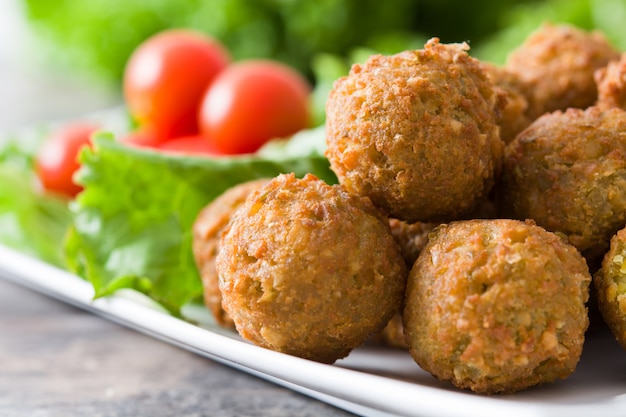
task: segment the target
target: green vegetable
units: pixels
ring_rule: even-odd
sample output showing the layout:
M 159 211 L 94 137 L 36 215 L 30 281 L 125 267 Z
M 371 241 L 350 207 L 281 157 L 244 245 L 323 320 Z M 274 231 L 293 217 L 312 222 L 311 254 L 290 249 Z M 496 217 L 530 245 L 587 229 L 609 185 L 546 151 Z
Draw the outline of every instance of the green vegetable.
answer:
M 108 295 L 122 288 L 131 288 L 144 293 L 174 314 L 179 314 L 182 306 L 202 294 L 201 284 L 192 254 L 192 225 L 199 210 L 228 188 L 238 183 L 261 177 L 272 177 L 283 172 L 293 172 L 300 176 L 310 172 L 329 182 L 337 181 L 327 161 L 316 149 L 314 144 L 324 140 L 322 129 L 302 141 L 310 145 L 293 146 L 286 142 L 274 144 L 259 155 L 213 159 L 198 157 L 183 157 L 128 147 L 114 141 L 111 134 L 99 134 L 95 139 L 95 149 L 85 149 L 81 156 L 82 167 L 77 180 L 86 187 L 71 207 L 75 218 L 66 242 L 69 269 L 88 279 L 93 284 L 97 297 Z
M 470 3 L 464 0 L 154 0 L 126 1 L 122 0 L 23 0 L 28 19 L 39 35 L 38 39 L 43 47 L 37 50 L 38 55 L 44 54 L 52 61 L 56 61 L 71 70 L 80 69 L 108 81 L 119 83 L 125 63 L 135 47 L 152 34 L 168 28 L 183 27 L 198 29 L 219 39 L 231 52 L 234 59 L 257 58 L 272 58 L 289 64 L 312 78 L 315 57 L 319 54 L 331 54 L 347 58 L 354 48 L 363 47 L 383 53 L 394 53 L 405 49 L 422 47 L 425 39 L 435 36 L 446 42 L 469 41 L 473 46 L 478 46 L 493 33 L 506 28 L 510 11 L 520 4 L 541 8 L 543 4 L 552 4 L 556 0 L 476 0 Z
M 383 53 L 394 53 L 404 49 L 421 47 L 425 39 L 436 36 L 443 42 L 469 41 L 474 56 L 497 63 L 502 63 L 511 49 L 517 46 L 544 21 L 567 22 L 586 29 L 601 29 L 619 49 L 626 49 L 626 27 L 623 23 L 626 12 L 626 0 L 477 0 L 470 3 L 464 0 L 289 0 L 143 0 L 131 2 L 120 0 L 24 0 L 28 19 L 36 30 L 43 47 L 37 50 L 37 55 L 46 55 L 53 61 L 61 62 L 66 69 L 79 69 L 114 83 L 119 83 L 125 63 L 133 49 L 149 36 L 161 30 L 174 27 L 194 28 L 215 36 L 231 50 L 234 59 L 260 57 L 276 59 L 287 63 L 314 79 L 319 54 L 331 54 L 346 59 L 355 47 L 364 47 Z
M 60 267 L 64 266 L 64 253 L 59 243 L 64 239 L 65 233 L 71 221 L 71 216 L 66 199 L 40 192 L 36 186 L 36 179 L 32 169 L 32 155 L 12 143 L 0 151 L 0 243 Z
M 368 45 L 379 36 L 407 31 L 417 13 L 417 6 L 413 0 L 308 0 L 155 0 L 128 1 L 124 0 L 24 0 L 28 19 L 40 35 L 38 38 L 50 60 L 62 61 L 68 69 L 82 68 L 104 79 L 116 82 L 120 80 L 124 65 L 133 49 L 149 36 L 161 30 L 176 27 L 195 28 L 216 37 L 228 47 L 234 59 L 255 58 L 273 58 L 287 63 L 310 76 L 309 62 L 312 56 L 319 52 L 343 54 L 355 45 Z

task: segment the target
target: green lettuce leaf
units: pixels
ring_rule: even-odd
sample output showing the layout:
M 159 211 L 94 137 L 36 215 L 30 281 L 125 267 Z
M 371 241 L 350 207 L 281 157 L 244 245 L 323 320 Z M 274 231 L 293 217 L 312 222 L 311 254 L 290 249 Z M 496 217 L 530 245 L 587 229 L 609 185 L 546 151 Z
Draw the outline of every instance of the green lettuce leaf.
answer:
M 116 142 L 111 134 L 100 134 L 94 137 L 94 149 L 85 149 L 81 155 L 82 167 L 76 179 L 86 188 L 71 207 L 74 217 L 66 242 L 67 261 L 70 269 L 89 280 L 94 286 L 96 297 L 105 296 L 123 288 L 130 288 L 142 292 L 174 314 L 179 314 L 183 305 L 201 296 L 202 287 L 192 254 L 192 225 L 199 210 L 232 185 L 262 177 L 272 177 L 280 173 L 293 172 L 299 176 L 310 172 L 329 182 L 336 182 L 328 162 L 312 143 L 323 141 L 323 130 L 318 130 L 313 139 L 305 136 L 301 147 L 295 147 L 289 142 L 274 143 L 258 155 L 214 159 L 208 158 L 170 155 L 143 149 L 132 148 Z
M 0 150 L 0 244 L 7 246 L 60 267 L 64 267 L 64 253 L 59 242 L 63 241 L 67 229 L 71 221 L 71 216 L 66 199 L 53 195 L 43 193 L 37 186 L 35 175 L 32 169 L 32 155 L 12 142 Z

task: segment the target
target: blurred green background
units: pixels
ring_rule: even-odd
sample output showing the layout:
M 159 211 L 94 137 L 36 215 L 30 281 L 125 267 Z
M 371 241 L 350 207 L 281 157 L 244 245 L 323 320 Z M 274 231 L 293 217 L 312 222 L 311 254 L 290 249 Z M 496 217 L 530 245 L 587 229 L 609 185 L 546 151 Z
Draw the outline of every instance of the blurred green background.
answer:
M 218 38 L 229 48 L 234 58 L 268 57 L 288 63 L 301 71 L 315 81 L 320 72 L 340 71 L 339 62 L 328 60 L 329 56 L 353 62 L 358 51 L 397 52 L 404 49 L 421 47 L 427 38 L 437 35 L 444 42 L 470 41 L 473 56 L 498 63 L 502 62 L 508 52 L 544 21 L 569 22 L 586 29 L 599 28 L 621 49 L 626 48 L 626 0 L 446 0 L 114 0 L 23 0 L 29 25 L 36 31 L 38 52 L 53 66 L 92 76 L 102 82 L 115 84 L 120 82 L 125 62 L 134 48 L 151 34 L 169 27 L 186 27 L 199 29 Z

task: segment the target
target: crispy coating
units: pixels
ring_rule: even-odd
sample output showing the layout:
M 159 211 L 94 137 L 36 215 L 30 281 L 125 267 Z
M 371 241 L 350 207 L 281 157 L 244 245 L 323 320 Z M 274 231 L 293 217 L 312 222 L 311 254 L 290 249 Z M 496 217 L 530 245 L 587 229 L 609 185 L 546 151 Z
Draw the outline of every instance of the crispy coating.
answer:
M 597 105 L 606 108 L 616 107 L 626 109 L 626 53 L 622 53 L 619 60 L 610 62 L 607 66 L 596 71 L 594 75 L 598 90 L 598 96 Z
M 466 44 L 441 44 L 433 37 L 422 50 L 407 51 L 391 56 L 372 55 L 364 65 L 355 64 L 348 75 L 337 80 L 327 100 L 327 156 L 342 185 L 350 192 L 369 197 L 375 205 L 385 210 L 392 217 L 411 222 L 419 221 L 430 222 L 446 221 L 469 211 L 483 199 L 492 187 L 495 173 L 499 171 L 503 147 L 495 117 L 496 106 L 502 104 L 477 60 L 468 55 Z
M 496 114 L 498 116 L 497 120 L 500 127 L 500 137 L 506 144 L 513 140 L 517 134 L 529 125 L 533 121 L 527 116 L 528 102 L 522 91 L 521 83 L 516 76 L 505 69 L 490 63 L 481 62 L 481 66 L 486 75 L 496 88 L 500 89 L 505 102 L 500 112 Z
M 609 61 L 619 58 L 619 52 L 609 43 L 604 35 L 599 31 L 587 32 L 569 25 L 561 25 L 545 24 L 526 39 L 524 43 L 510 54 L 504 67 L 521 81 L 523 86 L 522 90 L 527 98 L 529 106 L 527 112 L 528 117 L 533 120 L 548 112 L 570 108 L 585 108 L 594 104 L 597 98 L 597 89 L 594 79 L 595 71 L 607 65 Z
M 402 255 L 409 270 L 411 269 L 420 253 L 428 242 L 430 234 L 438 224 L 436 223 L 409 223 L 393 218 L 389 220 L 392 234 L 400 247 Z M 372 342 L 390 347 L 407 349 L 403 328 L 403 324 L 402 311 L 395 315 L 383 329 L 383 330 L 371 338 Z M 494 201 L 486 200 L 467 218 L 478 219 L 485 219 L 497 217 Z
M 402 302 L 407 272 L 398 247 L 391 234 L 387 218 L 365 198 L 348 194 L 340 185 L 331 186 L 310 174 L 301 179 L 286 173 L 275 178 L 259 190 L 252 193 L 235 213 L 222 240 L 222 246 L 216 261 L 224 308 L 232 317 L 240 335 L 258 345 L 278 351 L 330 364 L 345 356 L 388 322 Z
M 614 233 L 626 224 L 626 111 L 616 108 L 605 110 L 595 107 L 591 107 L 585 110 L 571 108 L 564 112 L 559 111 L 542 116 L 507 145 L 499 195 L 503 216 L 516 218 L 521 220 L 529 218 L 551 231 L 565 234 L 573 245 L 577 247 L 591 263 L 606 253 L 610 239 Z
M 594 286 L 596 290 L 596 296 L 597 306 L 605 322 L 620 345 L 626 350 L 626 228 L 618 231 L 612 238 L 610 244 L 610 248 L 603 259 L 602 266 L 593 277 Z
M 192 247 L 195 261 L 202 280 L 203 287 L 204 303 L 212 313 L 217 323 L 223 327 L 234 328 L 234 324 L 231 318 L 222 308 L 222 298 L 218 283 L 218 277 L 215 265 L 215 259 L 220 249 L 220 237 L 235 210 L 243 203 L 248 194 L 266 184 L 270 178 L 251 181 L 239 184 L 229 189 L 215 199 L 200 211 L 193 225 Z
M 456 386 L 487 394 L 513 392 L 566 377 L 573 373 L 581 355 L 588 319 L 586 306 L 591 278 L 584 259 L 575 248 L 558 236 L 529 222 L 505 219 L 457 221 L 437 228 L 409 274 L 404 311 L 405 331 L 411 354 L 418 365 L 440 379 L 450 381 Z
M 438 225 L 434 223 L 424 223 L 420 222 L 410 223 L 396 219 L 391 218 L 389 221 L 391 232 L 394 238 L 399 245 L 404 260 L 409 270 L 428 241 L 428 234 Z

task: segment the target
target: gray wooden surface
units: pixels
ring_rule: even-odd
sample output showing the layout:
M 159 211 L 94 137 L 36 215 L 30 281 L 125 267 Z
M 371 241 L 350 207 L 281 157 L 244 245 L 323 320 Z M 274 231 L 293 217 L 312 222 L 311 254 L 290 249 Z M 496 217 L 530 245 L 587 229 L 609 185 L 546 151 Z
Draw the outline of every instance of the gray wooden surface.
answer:
M 274 416 L 296 417 L 301 416 L 337 417 L 351 415 L 338 409 L 159 341 L 0 278 L 0 417 L 58 417 L 79 416 L 102 417 L 164 417 L 175 416 L 179 417 Z

